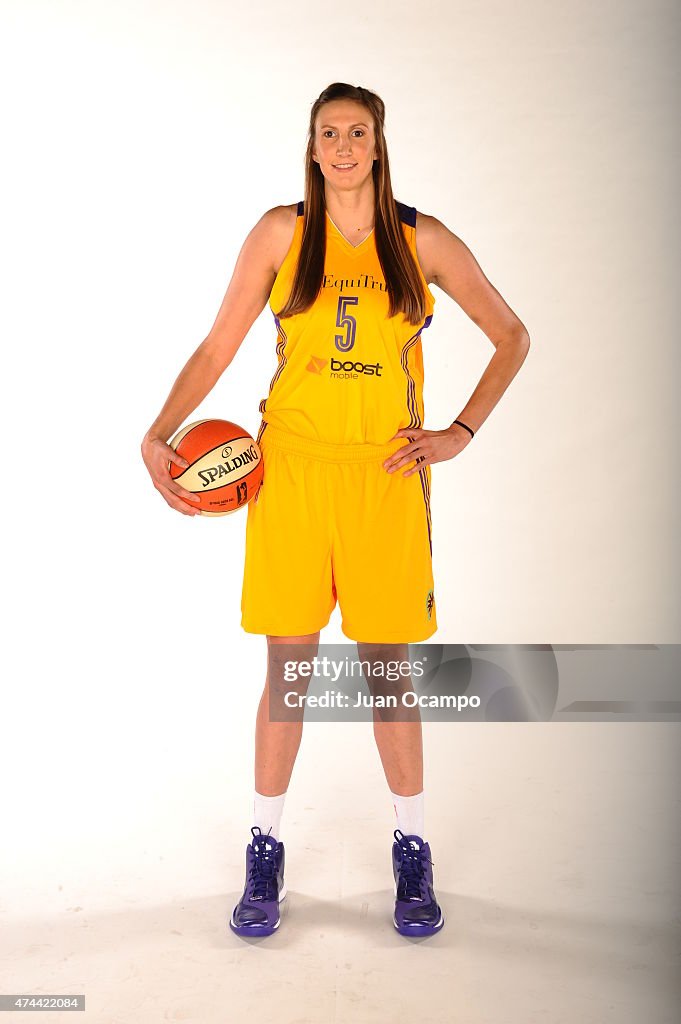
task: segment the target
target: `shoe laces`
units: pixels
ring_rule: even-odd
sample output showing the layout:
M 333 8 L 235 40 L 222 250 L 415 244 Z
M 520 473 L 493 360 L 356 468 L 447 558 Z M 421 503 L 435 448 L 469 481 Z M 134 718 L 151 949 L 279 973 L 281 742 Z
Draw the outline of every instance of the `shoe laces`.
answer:
M 251 884 L 251 899 L 271 900 L 276 898 L 276 872 L 275 849 L 271 845 L 274 840 L 269 836 L 270 830 L 264 834 L 258 826 L 253 826 L 251 830 L 253 838 L 252 844 L 253 858 L 249 874 L 249 880 Z
M 422 884 L 425 877 L 425 863 L 433 864 L 432 860 L 425 856 L 422 845 L 417 850 L 400 830 L 396 828 L 394 835 L 402 854 L 399 867 L 399 879 L 406 899 L 421 899 Z

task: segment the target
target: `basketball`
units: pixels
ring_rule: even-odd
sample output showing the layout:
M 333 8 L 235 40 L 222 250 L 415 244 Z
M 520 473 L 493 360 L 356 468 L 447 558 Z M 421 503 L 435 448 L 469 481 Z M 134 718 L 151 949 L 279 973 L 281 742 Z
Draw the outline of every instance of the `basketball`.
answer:
M 196 505 L 201 515 L 221 517 L 247 505 L 257 492 L 263 478 L 262 453 L 254 438 L 242 427 L 230 421 L 217 419 L 203 419 L 190 424 L 181 429 L 168 444 L 190 464 L 183 468 L 169 461 L 170 476 L 184 488 L 200 496 L 200 504 Z

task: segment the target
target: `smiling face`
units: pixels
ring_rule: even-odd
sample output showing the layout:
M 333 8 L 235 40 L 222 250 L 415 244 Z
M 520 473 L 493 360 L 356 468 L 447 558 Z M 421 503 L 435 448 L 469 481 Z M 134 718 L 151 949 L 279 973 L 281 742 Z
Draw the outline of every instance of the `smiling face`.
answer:
M 368 110 L 357 102 L 347 99 L 339 99 L 323 104 L 316 117 L 313 157 L 319 164 L 323 175 L 331 185 L 337 188 L 356 188 L 372 173 L 373 161 L 378 155 L 375 142 L 372 118 Z

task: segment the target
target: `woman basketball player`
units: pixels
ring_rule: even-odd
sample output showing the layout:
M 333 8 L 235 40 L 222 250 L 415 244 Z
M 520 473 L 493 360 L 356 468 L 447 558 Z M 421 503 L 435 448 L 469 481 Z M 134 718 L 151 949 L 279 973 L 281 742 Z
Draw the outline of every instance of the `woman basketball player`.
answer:
M 254 821 L 246 854 L 246 884 L 229 922 L 238 935 L 269 935 L 280 925 L 279 905 L 284 896 L 284 848 L 280 833 L 282 809 L 302 734 L 302 713 L 293 721 L 273 720 L 270 710 L 292 684 L 283 682 L 282 663 L 298 643 L 311 658 L 338 599 L 344 635 L 358 643 L 360 659 L 408 661 L 408 644 L 427 640 L 437 629 L 432 567 L 431 464 L 452 459 L 468 445 L 521 366 L 529 348 L 528 331 L 489 281 L 466 245 L 435 218 L 393 199 L 385 136 L 383 100 L 367 89 L 335 82 L 312 105 L 307 148 L 304 201 L 268 210 L 246 237 L 214 326 L 180 373 L 160 413 L 142 441 L 142 455 L 156 488 L 171 507 L 186 515 L 198 514 L 194 496 L 171 479 L 166 463 L 186 464 L 166 443 L 217 382 L 268 301 L 277 331 L 277 365 L 267 396 L 260 404 L 262 419 L 257 438 L 263 454 L 264 476 L 260 491 L 248 505 L 241 627 L 268 637 L 268 671 L 256 721 Z M 434 892 L 429 843 L 425 842 L 421 720 L 416 708 L 412 720 L 374 719 L 374 734 L 397 818 L 392 849 L 395 886 L 394 926 L 403 935 L 430 935 L 442 928 L 444 917 Z M 424 429 L 422 332 L 432 321 L 434 301 L 429 282 L 453 298 L 491 341 L 496 350 L 470 399 L 450 426 L 437 430 Z

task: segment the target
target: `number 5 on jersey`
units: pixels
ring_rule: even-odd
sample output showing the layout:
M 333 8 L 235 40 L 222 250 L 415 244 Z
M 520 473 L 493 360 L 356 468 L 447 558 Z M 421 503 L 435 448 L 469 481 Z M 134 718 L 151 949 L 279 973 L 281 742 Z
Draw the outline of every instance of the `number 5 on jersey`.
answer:
M 336 325 L 337 327 L 346 328 L 346 334 L 335 334 L 335 341 L 336 347 L 341 351 L 346 352 L 352 349 L 354 345 L 356 336 L 356 319 L 351 314 L 347 312 L 347 307 L 357 305 L 359 301 L 359 296 L 339 296 L 338 303 Z

